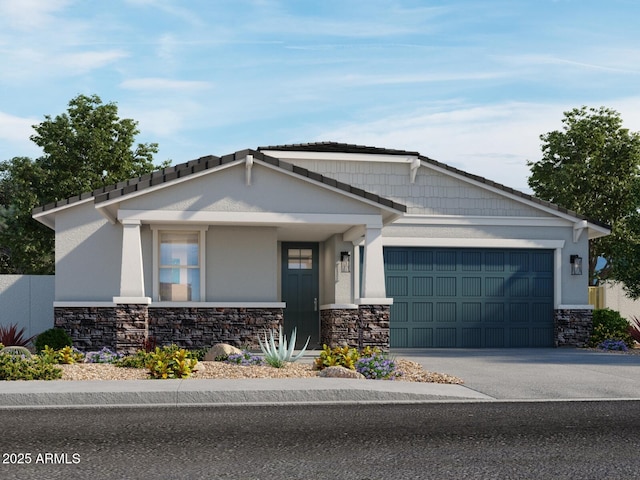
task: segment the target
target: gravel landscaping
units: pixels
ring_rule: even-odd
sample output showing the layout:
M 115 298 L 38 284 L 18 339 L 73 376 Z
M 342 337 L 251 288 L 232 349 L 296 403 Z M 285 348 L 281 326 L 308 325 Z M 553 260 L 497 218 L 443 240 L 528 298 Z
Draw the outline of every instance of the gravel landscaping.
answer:
M 290 363 L 282 368 L 275 368 L 268 366 L 243 366 L 214 361 L 200 362 L 200 368 L 190 377 L 196 379 L 288 378 L 294 378 L 317 377 L 319 372 L 309 363 L 300 362 Z M 77 363 L 69 365 L 58 365 L 63 371 L 62 380 L 140 380 L 149 378 L 146 369 L 124 368 L 108 364 Z M 446 374 L 430 372 L 417 363 L 407 360 L 397 359 L 398 369 L 404 374 L 395 381 L 425 382 L 449 384 L 462 384 L 463 380 Z

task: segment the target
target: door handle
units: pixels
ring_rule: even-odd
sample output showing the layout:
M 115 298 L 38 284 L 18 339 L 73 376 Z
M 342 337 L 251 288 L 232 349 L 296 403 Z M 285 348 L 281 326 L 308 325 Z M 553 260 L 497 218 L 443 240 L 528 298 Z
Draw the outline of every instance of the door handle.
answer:
M 316 296 L 314 299 L 314 311 L 317 311 L 318 309 L 318 300 Z

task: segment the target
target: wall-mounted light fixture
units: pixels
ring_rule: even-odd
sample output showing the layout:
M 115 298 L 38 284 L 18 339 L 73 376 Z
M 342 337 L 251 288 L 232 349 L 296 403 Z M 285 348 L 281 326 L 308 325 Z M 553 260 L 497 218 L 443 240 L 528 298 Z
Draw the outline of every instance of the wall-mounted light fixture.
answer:
M 578 255 L 570 255 L 571 273 L 573 275 L 582 275 L 582 259 L 583 258 Z
M 350 273 L 351 271 L 351 256 L 350 252 L 346 251 L 342 251 L 340 254 L 340 258 L 341 270 L 342 273 Z

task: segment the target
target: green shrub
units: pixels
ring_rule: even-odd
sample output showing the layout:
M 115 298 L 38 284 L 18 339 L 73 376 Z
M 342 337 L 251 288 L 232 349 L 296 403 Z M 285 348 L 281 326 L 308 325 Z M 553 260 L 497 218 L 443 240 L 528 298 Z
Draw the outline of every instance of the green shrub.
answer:
M 205 356 L 209 350 L 209 348 L 208 347 L 204 347 L 202 348 L 193 349 L 189 350 L 189 351 L 192 357 L 193 358 L 197 359 L 199 361 L 203 361 Z
M 634 341 L 629 332 L 629 322 L 616 311 L 609 309 L 596 309 L 593 313 L 593 330 L 589 340 L 589 346 L 596 347 L 603 342 L 607 340 L 622 341 L 629 347 L 633 347 Z
M 37 336 L 34 343 L 37 353 L 42 352 L 47 345 L 54 350 L 59 350 L 67 346 L 72 347 L 72 339 L 66 332 L 66 331 L 60 328 L 53 328 L 43 332 Z
M 167 347 L 156 347 L 154 352 L 148 354 L 146 366 L 152 378 L 164 379 L 171 378 L 188 378 L 191 374 L 198 361 L 192 357 L 191 353 L 174 345 Z
M 23 356 L 8 354 L 0 354 L 0 380 L 51 380 L 61 378 L 62 370 L 39 356 L 23 357 Z
M 70 346 L 63 347 L 62 349 L 56 350 L 46 345 L 40 355 L 47 363 L 60 364 L 72 364 L 84 361 L 84 354 L 80 352 L 76 349 Z
M 139 350 L 133 355 L 129 355 L 117 360 L 114 364 L 119 367 L 128 368 L 146 368 L 147 363 L 150 357 L 151 353 L 149 353 L 144 350 Z

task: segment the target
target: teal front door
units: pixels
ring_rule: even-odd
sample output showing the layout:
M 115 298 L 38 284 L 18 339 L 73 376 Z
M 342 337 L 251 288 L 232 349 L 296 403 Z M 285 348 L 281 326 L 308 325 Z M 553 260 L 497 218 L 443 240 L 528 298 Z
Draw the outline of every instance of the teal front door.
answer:
M 297 336 L 296 349 L 301 348 L 310 336 L 309 345 L 314 347 L 319 344 L 319 264 L 318 260 L 319 248 L 318 243 L 282 243 L 282 301 L 286 303 L 284 314 L 284 332 L 289 339 L 293 328 L 297 328 Z

